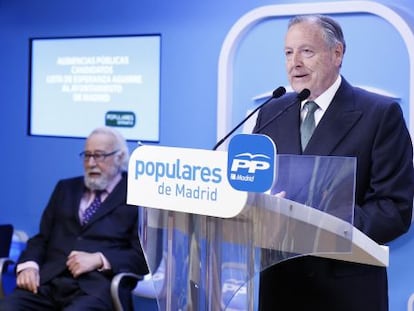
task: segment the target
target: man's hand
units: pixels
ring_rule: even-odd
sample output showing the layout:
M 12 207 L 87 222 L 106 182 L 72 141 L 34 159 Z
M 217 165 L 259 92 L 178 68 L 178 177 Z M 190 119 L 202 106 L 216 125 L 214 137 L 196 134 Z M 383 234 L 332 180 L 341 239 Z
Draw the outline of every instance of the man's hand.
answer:
M 284 191 L 280 191 L 282 192 L 275 193 L 274 196 L 282 198 L 285 198 L 286 194 L 286 192 Z
M 69 255 L 66 264 L 68 269 L 75 278 L 84 273 L 92 271 L 101 268 L 103 265 L 102 259 L 99 253 L 91 253 L 79 251 L 72 251 Z
M 26 268 L 18 273 L 16 282 L 18 287 L 32 292 L 37 295 L 37 292 L 39 284 L 39 280 L 40 278 L 38 269 L 34 268 Z

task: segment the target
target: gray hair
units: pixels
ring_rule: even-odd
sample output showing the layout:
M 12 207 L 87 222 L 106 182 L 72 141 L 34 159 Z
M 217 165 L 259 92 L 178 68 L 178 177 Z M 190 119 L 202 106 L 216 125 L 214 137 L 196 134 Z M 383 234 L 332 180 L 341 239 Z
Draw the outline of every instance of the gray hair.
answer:
M 98 127 L 91 132 L 89 136 L 93 135 L 94 134 L 104 134 L 112 136 L 114 138 L 113 142 L 114 144 L 114 148 L 119 150 L 122 154 L 121 163 L 121 169 L 127 171 L 128 167 L 129 157 L 129 151 L 127 143 L 125 139 L 119 131 L 114 128 L 108 127 Z
M 343 47 L 343 55 L 346 49 L 346 45 L 342 29 L 339 23 L 333 19 L 327 16 L 321 15 L 302 15 L 300 16 L 296 16 L 290 19 L 288 26 L 288 29 L 293 25 L 303 22 L 309 22 L 318 24 L 321 28 L 323 32 L 323 36 L 328 46 L 332 48 L 336 46 L 339 42 Z

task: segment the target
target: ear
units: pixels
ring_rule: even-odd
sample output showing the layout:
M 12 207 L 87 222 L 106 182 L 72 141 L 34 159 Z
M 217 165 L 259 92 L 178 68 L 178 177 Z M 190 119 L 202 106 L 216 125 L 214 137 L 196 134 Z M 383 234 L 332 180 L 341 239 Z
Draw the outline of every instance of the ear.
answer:
M 334 49 L 335 61 L 335 62 L 339 68 L 340 67 L 342 63 L 344 54 L 344 49 L 342 44 L 341 43 L 337 43 Z
M 125 152 L 121 151 L 117 153 L 116 154 L 114 158 L 114 162 L 115 162 L 117 166 L 122 166 L 123 161 L 124 157 L 124 153 Z

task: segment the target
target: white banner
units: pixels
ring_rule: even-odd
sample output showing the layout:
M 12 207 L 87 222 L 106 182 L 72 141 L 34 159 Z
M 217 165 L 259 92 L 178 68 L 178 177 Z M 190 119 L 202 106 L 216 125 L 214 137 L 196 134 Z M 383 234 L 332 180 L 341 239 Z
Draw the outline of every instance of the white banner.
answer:
M 227 152 L 184 148 L 152 146 L 144 145 L 135 149 L 130 158 L 128 173 L 128 184 L 127 203 L 132 205 L 211 216 L 226 218 L 234 217 L 241 212 L 247 200 L 247 192 L 235 190 L 230 185 L 227 178 Z

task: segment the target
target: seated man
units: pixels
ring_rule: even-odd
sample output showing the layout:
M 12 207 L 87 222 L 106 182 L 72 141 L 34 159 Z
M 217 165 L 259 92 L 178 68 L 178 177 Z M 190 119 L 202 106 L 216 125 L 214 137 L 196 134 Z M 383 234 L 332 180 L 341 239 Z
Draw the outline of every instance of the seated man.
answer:
M 110 285 L 113 275 L 120 272 L 149 273 L 139 241 L 137 228 L 138 212 L 137 207 L 126 205 L 127 178 L 125 170 L 127 166 L 129 154 L 125 139 L 116 131 L 110 128 L 103 127 L 93 130 L 86 141 L 85 150 L 80 154 L 84 164 L 84 176 L 59 181 L 42 215 L 39 232 L 28 241 L 26 250 L 21 254 L 16 268 L 17 278 L 17 288 L 0 303 L 0 310 L 113 310 L 110 292 Z

